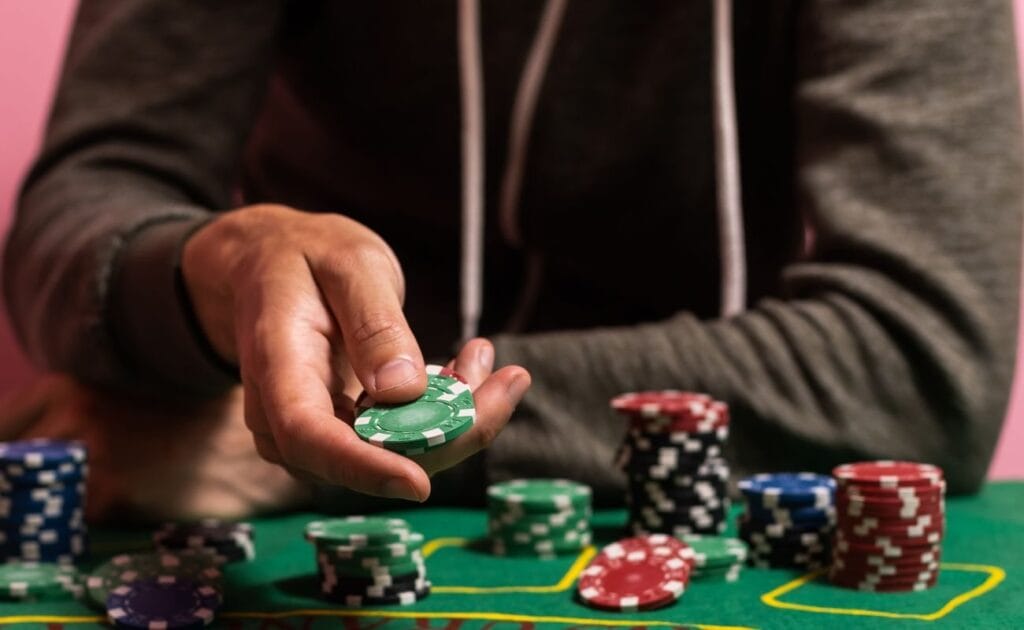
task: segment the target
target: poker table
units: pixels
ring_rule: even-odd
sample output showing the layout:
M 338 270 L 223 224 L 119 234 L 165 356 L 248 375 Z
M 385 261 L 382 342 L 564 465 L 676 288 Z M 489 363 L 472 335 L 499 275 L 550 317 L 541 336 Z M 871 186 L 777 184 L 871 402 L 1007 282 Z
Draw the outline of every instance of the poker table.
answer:
M 589 548 L 579 555 L 546 560 L 492 556 L 478 544 L 487 529 L 484 511 L 424 508 L 395 513 L 427 537 L 424 553 L 434 592 L 413 606 L 370 609 L 346 609 L 318 599 L 314 551 L 302 536 L 304 525 L 318 514 L 291 514 L 254 520 L 257 558 L 248 563 L 227 566 L 224 608 L 214 625 L 229 628 L 311 629 L 333 627 L 385 630 L 412 629 L 489 630 L 553 628 L 676 627 L 727 628 L 1017 628 L 1024 627 L 1024 482 L 989 483 L 979 495 L 947 500 L 948 525 L 938 586 L 928 591 L 909 593 L 868 593 L 835 588 L 816 575 L 783 570 L 745 569 L 739 582 L 707 584 L 693 581 L 681 599 L 670 607 L 647 612 L 613 613 L 590 609 L 574 599 L 576 577 L 597 550 Z M 0 604 L 0 622 L 10 625 L 59 627 L 100 624 L 104 619 L 81 602 Z M 150 544 L 148 530 L 93 529 L 91 547 L 96 560 L 121 552 L 146 550 Z M 597 512 L 592 522 L 597 545 L 622 536 L 625 515 L 618 511 Z

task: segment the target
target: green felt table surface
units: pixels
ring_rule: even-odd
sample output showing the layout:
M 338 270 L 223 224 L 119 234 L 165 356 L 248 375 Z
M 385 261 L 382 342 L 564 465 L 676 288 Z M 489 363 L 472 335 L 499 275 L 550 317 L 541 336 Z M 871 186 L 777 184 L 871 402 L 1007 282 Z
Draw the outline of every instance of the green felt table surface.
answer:
M 304 524 L 317 515 L 297 514 L 254 520 L 257 560 L 226 568 L 226 606 L 214 625 L 229 628 L 309 629 L 335 627 L 381 630 L 502 630 L 509 629 L 609 627 L 879 628 L 1024 628 L 1024 482 L 989 483 L 977 496 L 949 499 L 947 508 L 948 524 L 939 584 L 928 592 L 879 594 L 847 591 L 793 571 L 746 569 L 738 583 L 702 584 L 695 580 L 678 603 L 664 609 L 637 613 L 608 613 L 589 609 L 573 599 L 575 577 L 588 557 L 566 557 L 548 561 L 495 557 L 472 546 L 487 530 L 483 511 L 425 508 L 393 513 L 410 521 L 427 539 L 427 567 L 435 592 L 414 606 L 350 611 L 317 599 L 314 552 L 302 536 Z M 41 627 L 98 625 L 103 619 L 81 602 L 0 604 L 0 623 Z M 147 549 L 150 534 L 146 531 L 105 529 L 92 531 L 92 551 L 97 560 L 119 552 Z M 600 512 L 593 518 L 597 545 L 621 536 L 624 513 Z

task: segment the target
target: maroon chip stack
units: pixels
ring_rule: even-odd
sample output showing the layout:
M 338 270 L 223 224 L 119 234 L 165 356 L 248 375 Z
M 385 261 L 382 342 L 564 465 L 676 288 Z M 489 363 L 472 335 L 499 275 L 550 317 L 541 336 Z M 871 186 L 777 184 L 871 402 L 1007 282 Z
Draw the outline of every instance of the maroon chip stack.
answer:
M 867 591 L 915 591 L 934 587 L 938 577 L 945 523 L 944 495 L 946 487 L 941 468 L 927 464 L 893 461 L 875 461 L 841 465 L 832 471 L 838 482 L 836 497 L 837 518 L 832 565 L 829 572 L 830 581 L 838 586 Z

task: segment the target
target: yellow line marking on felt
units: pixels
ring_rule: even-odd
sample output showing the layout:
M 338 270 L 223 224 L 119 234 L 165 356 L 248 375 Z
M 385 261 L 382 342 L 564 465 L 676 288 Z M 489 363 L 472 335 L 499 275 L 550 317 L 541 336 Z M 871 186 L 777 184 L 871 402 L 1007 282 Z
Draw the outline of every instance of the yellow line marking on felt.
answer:
M 640 627 L 644 626 L 675 627 L 683 626 L 699 628 L 703 630 L 755 630 L 747 626 L 731 626 L 655 620 L 596 619 L 570 617 L 521 615 L 504 613 L 432 612 L 397 612 L 381 610 L 315 609 L 295 609 L 297 610 L 266 612 L 226 612 L 218 614 L 217 618 L 250 619 L 280 619 L 299 616 L 314 617 L 373 617 L 411 619 L 456 619 L 494 621 L 505 621 L 523 623 L 556 623 L 577 625 L 620 626 Z M 102 623 L 106 618 L 99 616 L 66 616 L 25 615 L 0 617 L 0 624 L 35 623 L 62 623 L 66 624 L 87 623 Z
M 538 586 L 531 586 L 527 585 L 519 586 L 483 587 L 463 586 L 432 586 L 432 592 L 454 594 L 490 594 L 529 593 L 538 594 L 563 592 L 571 588 L 579 574 L 596 554 L 598 550 L 593 546 L 585 547 L 564 575 L 554 585 Z M 424 546 L 423 553 L 424 557 L 428 557 L 441 547 L 464 547 L 470 543 L 470 539 L 462 538 L 439 538 L 431 541 Z
M 816 579 L 827 570 L 821 570 L 809 573 L 785 584 L 761 596 L 761 602 L 770 607 L 823 614 L 855 616 L 869 616 L 896 619 L 910 619 L 924 621 L 934 621 L 943 617 L 959 606 L 992 590 L 1006 578 L 1006 572 L 1002 568 L 988 565 L 961 563 L 940 563 L 940 569 L 953 571 L 985 573 L 989 576 L 978 586 L 952 598 L 936 611 L 929 613 L 899 613 L 867 609 L 827 607 L 779 601 L 778 597 L 785 595 Z
M 464 537 L 442 537 L 433 539 L 424 544 L 421 552 L 424 558 L 428 558 L 438 550 L 445 547 L 467 547 L 472 540 Z
M 106 618 L 102 616 L 64 616 L 42 615 L 13 615 L 0 617 L 0 624 L 39 623 L 46 623 L 50 624 L 57 623 L 71 624 L 78 623 L 98 623 L 105 622 Z
M 546 623 L 627 627 L 657 626 L 662 627 L 693 627 L 705 630 L 755 630 L 747 626 L 729 626 L 691 623 L 678 621 L 609 619 L 526 615 L 492 612 L 396 612 L 380 610 L 303 609 L 290 611 L 270 612 L 234 612 L 222 613 L 217 617 L 241 619 L 279 619 L 293 616 L 326 617 L 373 617 L 411 619 L 455 619 L 493 621 L 504 621 L 522 623 Z

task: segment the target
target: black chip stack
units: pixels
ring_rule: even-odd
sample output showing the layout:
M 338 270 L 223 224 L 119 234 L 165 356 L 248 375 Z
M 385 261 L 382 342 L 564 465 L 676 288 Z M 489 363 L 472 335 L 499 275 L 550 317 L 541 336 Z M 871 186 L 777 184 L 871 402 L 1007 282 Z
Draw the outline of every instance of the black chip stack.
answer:
M 255 558 L 255 550 L 252 524 L 241 522 L 228 522 L 217 519 L 204 519 L 196 522 L 186 523 L 167 523 L 152 536 L 157 550 L 168 551 L 193 550 L 211 554 L 226 563 L 250 561 Z
M 729 467 L 721 452 L 728 435 L 729 415 L 727 404 L 704 394 L 675 391 L 653 391 L 623 394 L 612 400 L 612 408 L 628 417 L 630 423 L 618 459 L 618 465 L 627 475 L 627 503 L 629 507 L 629 526 L 634 534 L 664 533 L 679 537 L 695 534 L 716 535 L 724 532 L 729 504 L 727 489 Z

